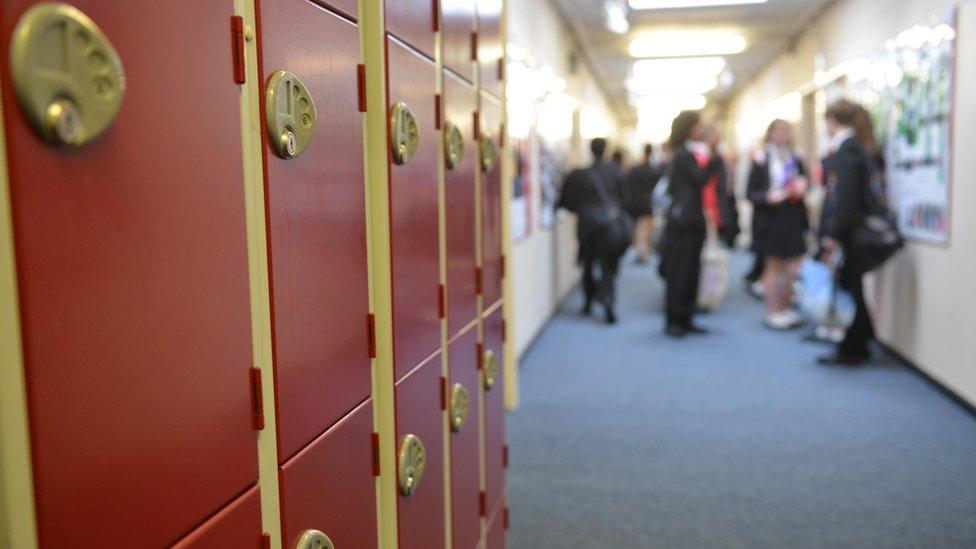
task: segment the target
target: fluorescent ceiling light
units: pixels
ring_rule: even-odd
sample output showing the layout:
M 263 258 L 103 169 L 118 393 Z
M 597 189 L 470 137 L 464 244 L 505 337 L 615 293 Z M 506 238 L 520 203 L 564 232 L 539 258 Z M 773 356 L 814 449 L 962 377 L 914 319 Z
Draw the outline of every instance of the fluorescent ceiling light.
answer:
M 690 94 L 674 95 L 667 94 L 663 95 L 651 95 L 640 97 L 634 102 L 639 116 L 662 116 L 665 118 L 672 118 L 681 111 L 686 110 L 699 110 L 705 107 L 707 103 L 707 99 L 704 95 L 698 94 Z
M 630 29 L 630 24 L 628 18 L 628 9 L 624 0 L 605 0 L 604 7 L 604 23 L 606 28 L 610 31 L 617 34 L 626 34 Z
M 679 93 L 702 94 L 715 89 L 719 83 L 718 77 L 706 74 L 699 74 L 695 75 L 686 75 L 679 78 L 671 77 L 656 77 L 650 76 L 643 78 L 636 77 L 628 79 L 626 83 L 627 89 L 637 95 L 668 93 L 672 94 Z
M 638 10 L 675 9 L 712 7 L 723 6 L 764 4 L 769 0 L 629 0 L 629 5 L 631 9 Z
M 682 78 L 688 76 L 702 75 L 717 76 L 726 68 L 726 62 L 724 58 L 716 56 L 709 57 L 650 59 L 642 59 L 634 62 L 632 72 L 635 78 Z
M 629 52 L 632 57 L 643 58 L 692 57 L 739 54 L 747 48 L 747 41 L 742 35 L 732 31 L 722 30 L 664 30 L 646 32 L 634 38 L 629 44 Z

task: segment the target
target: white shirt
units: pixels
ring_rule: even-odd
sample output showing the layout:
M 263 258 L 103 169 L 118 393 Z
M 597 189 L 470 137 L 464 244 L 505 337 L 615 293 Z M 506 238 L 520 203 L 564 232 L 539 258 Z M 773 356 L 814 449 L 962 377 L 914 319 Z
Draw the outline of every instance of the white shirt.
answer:
M 834 135 L 828 146 L 828 150 L 831 154 L 837 152 L 845 141 L 856 136 L 855 131 L 851 128 L 844 128 Z

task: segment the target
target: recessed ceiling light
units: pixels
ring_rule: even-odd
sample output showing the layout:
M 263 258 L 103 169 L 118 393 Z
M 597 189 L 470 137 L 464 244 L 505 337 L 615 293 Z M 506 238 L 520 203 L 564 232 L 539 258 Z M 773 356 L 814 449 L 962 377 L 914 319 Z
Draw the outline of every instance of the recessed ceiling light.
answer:
M 762 4 L 768 2 L 768 0 L 629 0 L 630 9 L 639 10 L 672 9 L 680 9 L 725 6 Z
M 745 50 L 748 44 L 745 38 L 740 34 L 732 31 L 712 30 L 664 30 L 646 32 L 634 38 L 629 45 L 629 52 L 632 57 L 643 58 L 690 57 L 705 56 L 728 55 L 741 53 Z

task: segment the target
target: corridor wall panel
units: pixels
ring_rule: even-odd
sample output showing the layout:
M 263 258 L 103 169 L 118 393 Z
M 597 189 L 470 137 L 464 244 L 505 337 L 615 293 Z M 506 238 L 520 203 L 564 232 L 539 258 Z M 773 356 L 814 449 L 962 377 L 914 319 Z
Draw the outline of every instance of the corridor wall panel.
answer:
M 482 168 L 481 198 L 482 202 L 482 253 L 483 301 L 486 310 L 502 298 L 503 259 L 502 254 L 502 199 L 501 162 L 497 159 L 489 169 Z M 503 138 L 502 111 L 500 103 L 489 95 L 481 93 L 481 119 L 480 128 L 481 138 L 491 140 L 494 144 L 496 151 L 502 151 Z
M 34 1 L 10 0 L 0 3 L 0 58 L 3 64 L 3 102 L 19 287 L 39 539 L 42 546 L 103 547 L 156 547 L 173 544 L 257 481 L 257 460 L 249 378 L 252 360 L 239 101 L 233 74 L 229 20 L 234 11 L 234 1 L 182 2 L 179 10 L 164 2 L 75 0 L 73 4 L 99 25 L 125 64 L 125 93 L 118 116 L 102 135 L 76 148 L 56 147 L 42 141 L 28 123 L 15 97 L 9 63 L 12 28 Z M 61 50 L 70 63 L 79 62 L 87 50 L 67 47 Z M 115 82 L 105 82 L 102 93 L 120 93 Z
M 430 59 L 435 58 L 435 46 L 434 33 L 437 22 L 437 14 L 436 10 L 437 0 L 385 0 L 386 30 Z
M 396 163 L 391 152 L 390 161 L 391 256 L 393 276 L 393 305 L 395 369 L 397 380 L 437 350 L 440 342 L 439 286 L 438 153 L 440 142 L 435 120 L 436 74 L 433 63 L 393 39 L 388 39 L 388 90 L 390 110 L 397 102 L 408 108 L 416 120 L 417 142 L 415 154 L 402 164 Z
M 452 430 L 450 437 L 453 546 L 459 548 L 474 548 L 481 538 L 480 485 L 480 465 L 479 384 L 477 330 L 473 328 L 451 343 L 449 349 L 448 411 L 452 411 L 455 386 L 460 385 L 466 392 L 469 408 L 467 418 L 460 427 Z
M 377 548 L 375 487 L 371 438 L 372 428 L 372 403 L 368 400 L 281 467 L 280 479 L 284 547 L 295 547 L 298 540 L 306 530 L 313 529 L 323 532 L 339 547 Z
M 444 119 L 445 132 L 452 124 L 462 138 L 463 152 L 454 168 L 445 168 L 445 220 L 447 271 L 446 275 L 448 335 L 452 336 L 477 318 L 476 255 L 476 204 L 475 171 L 478 160 L 478 149 L 474 134 L 474 118 L 477 113 L 477 95 L 474 88 L 445 70 L 443 83 Z
M 279 453 L 281 461 L 288 458 L 365 399 L 372 391 L 367 329 L 368 302 L 362 120 L 358 107 L 357 66 L 360 57 L 357 26 L 305 0 L 262 0 L 261 7 L 264 76 L 262 90 L 276 70 L 292 71 L 306 86 L 315 107 L 317 121 L 308 148 L 296 158 L 282 159 L 273 153 L 269 144 L 265 143 L 266 181 L 278 415 Z

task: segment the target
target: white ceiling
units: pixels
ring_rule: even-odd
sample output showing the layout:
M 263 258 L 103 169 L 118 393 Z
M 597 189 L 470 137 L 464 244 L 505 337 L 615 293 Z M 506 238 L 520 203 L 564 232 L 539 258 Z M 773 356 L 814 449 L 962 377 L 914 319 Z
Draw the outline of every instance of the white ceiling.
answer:
M 585 59 L 595 72 L 623 122 L 632 123 L 636 118 L 636 112 L 629 106 L 625 82 L 633 62 L 627 50 L 630 39 L 636 34 L 652 29 L 678 27 L 737 30 L 747 38 L 749 45 L 745 52 L 727 57 L 728 67 L 736 79 L 731 87 L 713 92 L 708 96 L 711 101 L 721 103 L 731 98 L 739 87 L 750 80 L 776 54 L 789 46 L 790 42 L 801 33 L 805 26 L 835 0 L 771 0 L 764 4 L 665 10 L 645 10 L 631 11 L 629 17 L 631 29 L 627 35 L 613 34 L 604 27 L 603 0 L 553 0 L 556 7 L 576 34 L 582 48 Z

